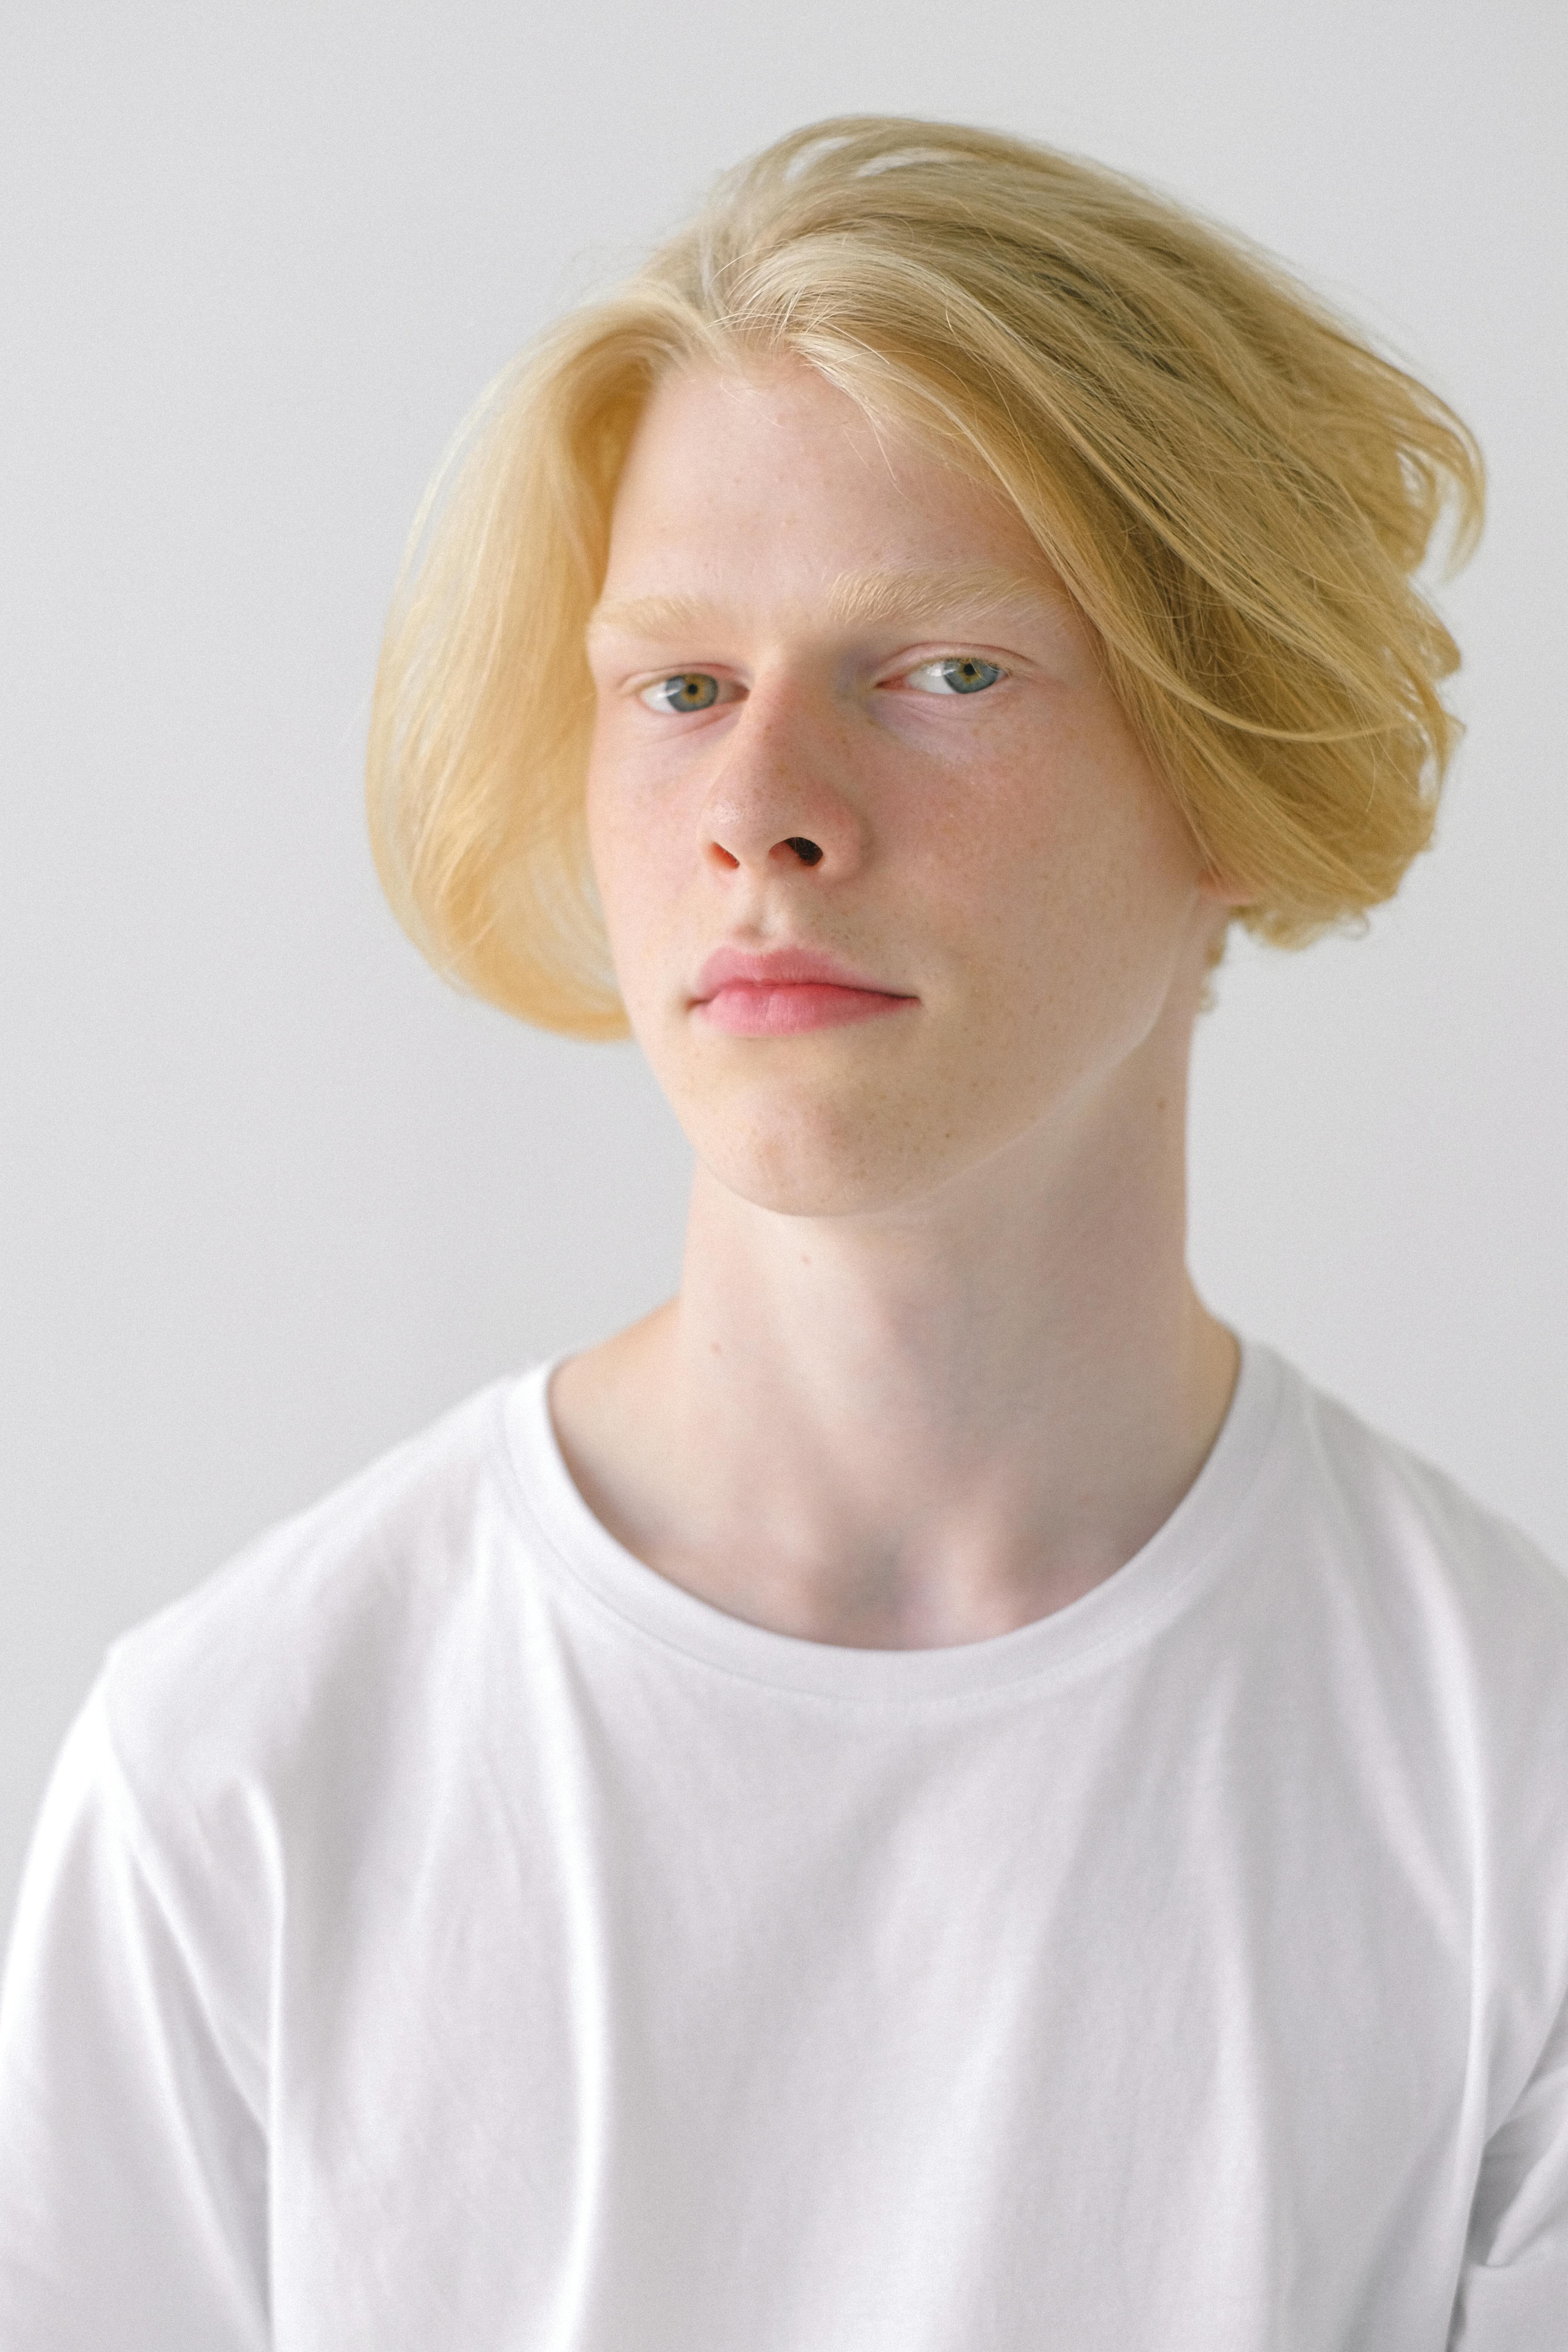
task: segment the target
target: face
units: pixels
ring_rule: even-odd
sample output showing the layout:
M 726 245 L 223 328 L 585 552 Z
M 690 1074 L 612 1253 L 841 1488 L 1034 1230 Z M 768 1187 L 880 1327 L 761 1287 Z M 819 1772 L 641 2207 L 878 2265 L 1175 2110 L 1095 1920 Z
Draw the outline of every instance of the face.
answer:
M 1106 686 L 1094 637 L 1055 582 L 1017 513 L 897 430 L 872 427 L 854 403 L 803 364 L 789 362 L 742 373 L 693 369 L 658 387 L 635 436 L 615 503 L 607 573 L 588 637 L 598 705 L 586 792 L 590 844 L 616 970 L 633 1028 L 706 1170 L 743 1199 L 789 1214 L 846 1214 L 908 1204 L 1002 1153 L 1044 1149 L 1072 1121 L 1135 1114 L 1142 1094 L 1170 1085 L 1172 1053 L 1184 1056 L 1207 948 L 1222 918 L 1195 849 Z

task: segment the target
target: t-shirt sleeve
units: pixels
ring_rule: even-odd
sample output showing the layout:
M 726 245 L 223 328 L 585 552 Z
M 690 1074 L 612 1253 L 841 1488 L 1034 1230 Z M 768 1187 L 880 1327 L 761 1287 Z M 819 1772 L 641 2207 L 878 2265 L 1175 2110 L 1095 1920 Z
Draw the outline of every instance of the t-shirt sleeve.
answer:
M 0 2009 L 0 2344 L 52 2352 L 258 2352 L 270 2343 L 267 2292 L 267 2149 L 260 2099 L 235 2065 L 235 2044 L 190 1934 L 160 1888 L 157 1853 L 116 1756 L 100 1685 L 67 1738 L 45 1800 L 25 1874 Z
M 1450 2352 L 1568 2352 L 1568 2011 L 1565 2005 L 1522 2095 L 1488 2143 L 1473 2206 L 1465 2264 L 1449 2340 Z

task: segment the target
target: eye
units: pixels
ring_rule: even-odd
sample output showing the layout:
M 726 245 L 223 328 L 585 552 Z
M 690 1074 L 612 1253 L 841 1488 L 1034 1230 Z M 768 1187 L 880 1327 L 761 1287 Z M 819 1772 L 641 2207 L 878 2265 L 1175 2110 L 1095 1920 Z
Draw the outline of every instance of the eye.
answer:
M 733 698 L 726 693 L 718 678 L 708 673 L 680 673 L 665 677 L 639 690 L 638 699 L 651 709 L 678 713 L 700 711 L 712 707 L 721 699 Z
M 906 674 L 905 682 L 918 691 L 937 695 L 978 693 L 996 683 L 1005 674 L 998 666 L 974 656 L 946 656 L 923 663 Z

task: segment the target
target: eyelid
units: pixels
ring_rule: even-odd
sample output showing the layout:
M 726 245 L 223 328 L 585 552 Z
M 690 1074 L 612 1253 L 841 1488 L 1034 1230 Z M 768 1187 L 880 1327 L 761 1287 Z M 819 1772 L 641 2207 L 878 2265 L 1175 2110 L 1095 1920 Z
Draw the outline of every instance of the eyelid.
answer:
M 922 671 L 936 670 L 948 664 L 972 662 L 996 674 L 984 686 L 970 689 L 971 694 L 988 691 L 1012 674 L 1007 665 L 971 646 L 960 646 L 925 654 L 918 660 L 907 663 L 885 682 L 894 685 L 906 683 Z M 942 690 L 956 698 L 967 698 L 961 689 L 949 688 Z
M 627 682 L 627 692 L 657 715 L 671 717 L 703 715 L 703 711 L 725 706 L 742 698 L 746 689 L 741 682 L 719 670 L 698 665 L 668 667 L 639 675 Z M 716 689 L 712 701 L 684 713 L 647 699 L 658 688 L 685 678 L 710 679 Z
M 747 697 L 749 685 L 724 668 L 700 664 L 677 665 L 640 672 L 626 680 L 621 691 L 660 717 L 700 716 L 707 710 L 728 706 Z M 918 674 L 953 662 L 973 662 L 996 673 L 983 688 L 971 688 L 971 694 L 987 691 L 1014 674 L 1014 665 L 972 645 L 959 642 L 922 651 L 915 661 L 902 656 L 899 667 L 874 682 L 885 688 L 902 686 Z M 713 702 L 685 713 L 652 702 L 647 698 L 658 688 L 684 677 L 711 679 L 717 690 Z M 969 698 L 959 689 L 947 688 L 930 698 Z

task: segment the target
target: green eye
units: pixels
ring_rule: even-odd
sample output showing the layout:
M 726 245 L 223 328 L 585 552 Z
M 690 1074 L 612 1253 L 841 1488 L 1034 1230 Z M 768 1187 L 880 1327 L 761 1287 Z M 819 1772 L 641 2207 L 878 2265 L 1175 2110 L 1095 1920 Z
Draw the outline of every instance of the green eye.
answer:
M 673 712 L 699 711 L 712 707 L 719 697 L 719 683 L 711 675 L 701 673 L 686 673 L 668 677 L 641 690 L 638 698 L 650 709 Z
M 974 694 L 995 684 L 1005 674 L 1000 667 L 974 656 L 951 656 L 921 664 L 908 675 L 908 683 L 920 691 L 935 694 Z

